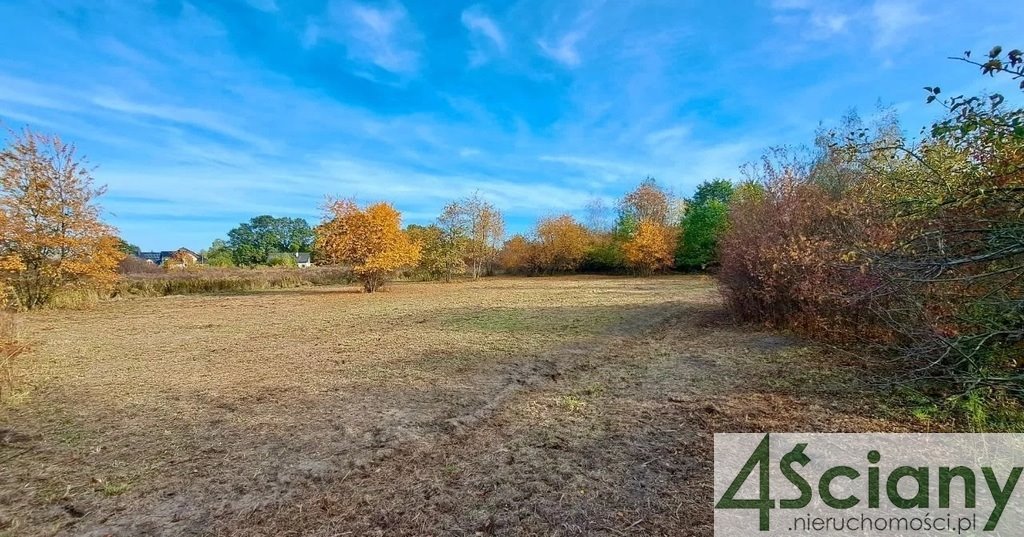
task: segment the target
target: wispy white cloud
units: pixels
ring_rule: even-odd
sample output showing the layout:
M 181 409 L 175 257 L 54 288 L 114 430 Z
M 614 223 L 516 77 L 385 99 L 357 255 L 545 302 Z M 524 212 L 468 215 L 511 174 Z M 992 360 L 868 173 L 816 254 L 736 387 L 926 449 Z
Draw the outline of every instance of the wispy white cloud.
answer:
M 576 67 L 580 65 L 581 59 L 577 47 L 578 42 L 586 36 L 582 32 L 574 30 L 567 33 L 551 41 L 543 39 L 538 40 L 538 45 L 544 54 L 550 58 L 568 67 Z
M 775 0 L 770 4 L 775 13 L 774 20 L 777 24 L 795 29 L 804 39 L 817 40 L 823 40 L 832 38 L 847 31 L 853 19 L 857 16 L 856 8 L 843 3 L 835 4 L 825 1 L 791 0 Z
M 420 57 L 418 46 L 420 37 L 407 12 L 401 4 L 393 3 L 378 7 L 347 0 L 334 0 L 329 4 L 326 15 L 309 19 L 299 40 L 305 48 L 311 48 L 327 41 L 344 44 L 349 60 L 374 66 L 390 73 L 401 75 L 410 75 L 418 72 Z
M 487 50 L 489 48 L 495 50 L 499 53 L 505 53 L 507 48 L 506 41 L 504 34 L 495 21 L 484 13 L 480 6 L 473 6 L 463 11 L 461 15 L 461 22 L 474 38 L 474 47 L 470 54 L 470 62 L 472 66 L 479 66 L 489 61 L 490 57 Z M 486 48 L 479 37 L 483 37 L 491 44 Z
M 91 103 L 109 111 L 127 115 L 157 119 L 165 122 L 186 124 L 198 128 L 229 137 L 249 145 L 254 149 L 265 151 L 271 150 L 272 144 L 267 140 L 231 123 L 232 122 L 217 112 L 196 108 L 159 104 L 150 104 L 129 100 L 115 94 L 100 94 L 91 98 Z
M 598 170 L 610 173 L 616 176 L 628 176 L 643 173 L 643 166 L 635 163 L 631 163 L 620 160 L 611 160 L 594 156 L 583 156 L 576 154 L 560 154 L 552 155 L 542 155 L 538 157 L 540 161 L 557 163 L 579 168 L 590 170 Z
M 464 26 L 469 30 L 487 37 L 502 51 L 506 51 L 506 41 L 503 33 L 494 20 L 481 12 L 479 7 L 475 6 L 462 11 L 461 20 Z
M 103 202 L 128 239 L 149 248 L 202 247 L 240 221 L 261 213 L 317 218 L 318 205 L 327 192 L 395 203 L 409 222 L 425 223 L 437 215 L 447 200 L 479 190 L 510 215 L 509 231 L 522 231 L 540 214 L 580 211 L 591 195 L 614 200 L 648 174 L 684 196 L 700 181 L 717 176 L 738 178 L 738 167 L 770 144 L 807 142 L 820 120 L 841 115 L 849 105 L 870 108 L 877 97 L 919 101 L 919 86 L 939 82 L 950 91 L 977 77 L 973 70 L 937 73 L 922 60 L 1011 39 L 1021 17 L 989 6 L 985 20 L 999 22 L 971 29 L 942 14 L 952 8 L 883 0 L 854 3 L 837 0 L 766 0 L 741 7 L 715 5 L 716 15 L 702 19 L 708 8 L 697 3 L 663 2 L 656 11 L 625 2 L 534 0 L 495 7 L 477 0 L 443 11 L 407 0 L 320 0 L 327 7 L 303 12 L 301 3 L 260 0 L 251 8 L 241 2 L 209 3 L 177 13 L 156 13 L 140 3 L 69 0 L 83 12 L 86 22 L 55 17 L 41 2 L 0 2 L 0 47 L 13 53 L 0 59 L 0 117 L 11 127 L 27 122 L 75 141 L 98 167 L 96 180 L 111 187 Z M 239 39 L 257 12 L 234 18 L 232 10 L 274 9 L 276 30 L 253 40 Z M 914 44 L 913 56 L 892 55 L 901 67 L 881 74 L 883 51 L 873 49 L 875 43 Z M 44 57 L 68 67 L 58 70 L 20 58 Z M 370 88 L 352 81 L 353 74 L 391 86 Z M 489 61 L 494 69 L 467 70 L 466 53 L 471 67 Z M 48 33 L 24 30 L 46 20 Z M 742 28 L 724 44 L 720 32 Z M 122 24 L 114 39 L 105 24 Z M 764 62 L 752 72 L 744 58 Z M 781 25 L 760 34 L 766 20 Z
M 48 85 L 33 81 L 0 74 L 0 104 L 4 103 L 58 110 L 74 110 L 71 100 L 75 97 L 73 92 L 60 89 L 51 89 Z
M 578 189 L 550 183 L 530 184 L 484 174 L 468 173 L 436 173 L 419 171 L 411 167 L 350 157 L 346 158 L 327 157 L 318 162 L 319 170 L 315 173 L 320 176 L 319 192 L 335 192 L 354 196 L 363 201 L 390 200 L 400 204 L 413 202 L 437 208 L 428 214 L 437 215 L 445 203 L 454 197 L 464 196 L 477 192 L 494 201 L 506 211 L 520 214 L 533 212 L 539 207 L 559 211 L 580 209 L 586 201 L 586 194 Z
M 922 13 L 916 3 L 902 0 L 877 0 L 872 8 L 872 15 L 875 31 L 874 45 L 876 49 L 891 47 L 905 42 L 913 37 L 911 29 L 927 21 L 927 16 Z
M 409 38 L 413 33 L 406 9 L 397 3 L 384 8 L 376 8 L 356 3 L 352 3 L 344 10 L 351 19 L 349 27 L 349 55 L 355 58 L 367 60 L 385 70 L 395 73 L 410 73 L 418 70 L 419 53 L 409 45 Z
M 645 138 L 646 143 L 650 146 L 656 147 L 683 139 L 689 135 L 692 129 L 689 125 L 679 125 L 658 130 L 647 135 Z
M 770 3 L 772 8 L 778 10 L 799 10 L 810 9 L 816 3 L 811 0 L 774 0 Z
M 850 20 L 849 16 L 841 14 L 819 13 L 813 13 L 810 21 L 813 27 L 817 30 L 819 34 L 826 35 L 831 35 L 843 32 L 846 28 Z

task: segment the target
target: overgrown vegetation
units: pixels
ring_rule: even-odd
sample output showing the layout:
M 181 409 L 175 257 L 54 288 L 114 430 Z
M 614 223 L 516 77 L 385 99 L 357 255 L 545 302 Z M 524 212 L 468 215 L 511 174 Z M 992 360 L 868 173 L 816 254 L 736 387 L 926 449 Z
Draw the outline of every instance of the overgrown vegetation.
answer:
M 347 284 L 355 280 L 350 270 L 338 267 L 313 267 L 304 269 L 278 268 L 246 269 L 219 269 L 207 268 L 195 270 L 134 274 L 124 276 L 119 279 L 112 290 L 111 296 L 116 297 L 143 296 L 158 296 L 213 293 L 233 293 L 307 286 Z
M 15 363 L 18 357 L 22 355 L 25 349 L 23 344 L 18 339 L 14 315 L 8 312 L 0 311 L 0 400 L 9 397 L 15 388 Z
M 734 199 L 723 244 L 721 280 L 731 307 L 741 318 L 792 328 L 804 333 L 837 341 L 867 343 L 886 355 L 898 357 L 908 384 L 969 420 L 974 428 L 985 428 L 988 415 L 1023 414 L 1024 382 L 1020 360 L 1024 353 L 1024 108 L 1010 108 L 1001 94 L 943 99 L 939 87 L 927 87 L 927 101 L 945 106 L 946 115 L 915 141 L 904 136 L 894 118 L 885 115 L 873 126 L 865 127 L 853 116 L 839 129 L 819 135 L 816 153 L 807 159 L 793 150 L 773 150 L 758 167 L 748 170 L 759 186 Z M 1023 53 L 994 48 L 983 62 L 971 61 L 969 51 L 961 60 L 980 66 L 985 74 L 1009 73 L 1014 79 L 1024 77 Z

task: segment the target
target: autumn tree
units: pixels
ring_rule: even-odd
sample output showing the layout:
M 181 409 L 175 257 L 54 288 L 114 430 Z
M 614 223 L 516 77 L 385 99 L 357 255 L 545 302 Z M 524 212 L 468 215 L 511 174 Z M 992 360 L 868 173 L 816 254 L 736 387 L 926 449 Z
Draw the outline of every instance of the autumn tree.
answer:
M 646 275 L 671 268 L 673 263 L 677 237 L 677 228 L 649 220 L 641 220 L 637 226 L 636 231 L 631 239 L 624 244 L 623 248 L 627 265 L 639 274 Z
M 456 249 L 450 247 L 451 243 L 446 240 L 445 231 L 437 225 L 422 226 L 418 225 L 409 225 L 406 229 L 406 233 L 411 241 L 420 246 L 421 256 L 416 269 L 423 275 L 432 279 L 444 278 L 446 281 L 450 281 L 452 274 L 464 272 L 464 263 L 460 252 Z
M 538 249 L 536 243 L 532 242 L 525 236 L 521 234 L 516 234 L 511 237 L 504 243 L 502 248 L 499 253 L 498 261 L 503 270 L 508 273 L 529 274 L 537 272 L 539 268 L 537 264 L 537 253 Z
M 644 179 L 638 187 L 624 196 L 619 205 L 619 223 L 626 221 L 636 223 L 645 220 L 665 225 L 670 225 L 673 211 L 673 203 L 670 195 L 656 183 L 654 178 L 649 177 Z
M 916 365 L 913 375 L 952 382 L 963 398 L 979 400 L 1008 393 L 1024 404 L 1024 379 L 1019 358 L 1024 355 L 1024 127 L 1024 108 L 998 94 L 945 97 L 939 87 L 926 87 L 926 101 L 946 108 L 946 115 L 930 127 L 921 141 L 898 139 L 879 143 L 863 132 L 845 133 L 838 145 L 863 172 L 864 178 L 853 187 L 840 210 L 858 224 L 842 230 L 842 238 L 851 245 L 849 257 L 881 281 L 870 304 L 881 321 L 896 333 L 895 346 L 907 361 Z M 967 51 L 959 60 L 978 66 L 984 74 L 1009 76 L 1021 91 L 1024 86 L 1024 52 L 1016 49 L 1005 52 L 998 46 L 977 60 Z
M 852 324 L 861 312 L 846 297 L 851 275 L 840 262 L 839 253 L 844 247 L 831 240 L 840 221 L 830 204 L 830 194 L 812 176 L 813 162 L 802 152 L 787 148 L 769 149 L 759 163 L 748 164 L 743 171 L 755 186 L 745 186 L 737 190 L 730 203 L 728 225 L 719 242 L 721 268 L 718 275 L 727 302 L 739 318 L 788 327 L 808 333 L 841 333 L 835 327 L 849 319 Z
M 505 234 L 505 226 L 503 214 L 492 204 L 474 196 L 474 202 L 470 205 L 471 215 L 471 237 L 469 255 L 473 268 L 473 276 L 477 277 L 482 274 L 492 274 L 495 260 Z
M 671 266 L 678 232 L 677 223 L 683 200 L 675 200 L 649 176 L 635 189 L 624 196 L 619 204 L 619 215 L 610 240 L 599 246 L 593 253 L 598 253 L 609 262 L 615 262 L 636 272 L 644 274 L 662 270 Z M 667 261 L 664 257 L 664 247 L 671 244 L 670 257 Z
M 400 228 L 400 213 L 387 203 L 377 203 L 362 209 L 352 200 L 328 200 L 323 221 L 316 229 L 316 248 L 322 263 L 345 265 L 350 267 L 357 278 L 361 281 L 366 292 L 378 291 L 401 268 L 414 266 L 420 259 L 420 248 Z
M 830 133 L 813 158 L 801 158 L 777 149 L 763 159 L 758 188 L 740 187 L 730 201 L 729 226 L 721 242 L 721 283 L 726 299 L 738 317 L 791 328 L 819 337 L 851 342 L 900 358 L 902 383 L 910 382 L 946 409 L 965 413 L 975 427 L 986 427 L 987 401 L 1020 415 L 1024 402 L 1024 379 L 1019 358 L 1024 355 L 1024 160 L 1024 109 L 998 94 L 944 97 L 939 87 L 925 87 L 927 102 L 945 107 L 946 115 L 915 139 L 904 138 L 894 118 L 883 118 L 879 128 L 862 126 L 858 120 L 843 121 L 843 129 Z M 969 52 L 959 59 L 979 67 L 983 73 L 1009 75 L 1017 86 L 1024 77 L 1024 52 L 995 47 L 984 58 L 972 59 Z
M 584 259 L 590 246 L 590 235 L 585 227 L 568 214 L 563 216 L 543 218 L 539 221 L 535 232 L 536 238 L 536 265 L 546 272 L 560 272 L 576 270 Z
M 460 251 L 474 278 L 492 271 L 492 267 L 504 237 L 504 220 L 500 211 L 492 204 L 483 199 L 478 193 L 469 197 L 447 204 L 438 220 L 438 224 L 445 233 L 445 241 L 449 250 Z
M 124 256 L 114 229 L 101 221 L 97 199 L 106 189 L 94 186 L 90 170 L 83 159 L 77 158 L 75 146 L 61 141 L 58 137 L 40 134 L 27 130 L 13 134 L 8 146 L 0 153 L 0 274 L 5 285 L 13 294 L 18 306 L 29 309 L 45 305 L 55 293 L 68 288 L 87 287 L 107 287 L 115 281 L 118 263 Z
M 443 260 L 444 276 L 445 281 L 451 281 L 454 276 L 465 272 L 466 267 L 464 259 L 470 239 L 470 227 L 464 210 L 459 202 L 451 202 L 445 206 L 437 220 L 437 225 L 441 233 L 437 245 L 437 256 Z

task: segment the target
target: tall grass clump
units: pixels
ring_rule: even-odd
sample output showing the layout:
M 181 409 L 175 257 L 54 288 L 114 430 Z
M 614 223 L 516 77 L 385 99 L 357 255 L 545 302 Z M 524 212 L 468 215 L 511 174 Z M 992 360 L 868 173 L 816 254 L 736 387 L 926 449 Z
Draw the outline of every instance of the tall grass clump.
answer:
M 254 269 L 232 268 L 203 268 L 199 269 L 123 275 L 115 285 L 112 297 L 130 297 L 137 296 L 146 297 L 195 294 L 224 293 L 235 293 L 324 285 L 348 284 L 353 281 L 350 272 L 343 268 L 324 267 L 299 268 L 264 268 Z
M 25 349 L 18 339 L 14 315 L 6 311 L 0 311 L 0 401 L 10 396 L 16 385 L 16 377 L 15 368 L 18 357 L 22 355 Z

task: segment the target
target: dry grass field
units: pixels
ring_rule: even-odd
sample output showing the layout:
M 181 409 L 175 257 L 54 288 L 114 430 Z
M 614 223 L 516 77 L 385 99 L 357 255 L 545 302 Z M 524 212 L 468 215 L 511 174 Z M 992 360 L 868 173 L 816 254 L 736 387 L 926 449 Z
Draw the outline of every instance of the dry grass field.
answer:
M 645 279 L 591 277 L 492 279 L 460 284 L 396 283 L 386 293 L 361 294 L 353 287 L 302 288 L 241 294 L 130 299 L 105 303 L 89 311 L 39 311 L 23 317 L 21 331 L 32 347 L 20 373 L 26 392 L 0 406 L 0 535 L 711 535 L 711 454 L 713 432 L 782 430 L 857 431 L 901 429 L 875 406 L 858 364 L 779 334 L 731 324 L 710 279 L 680 276 Z

